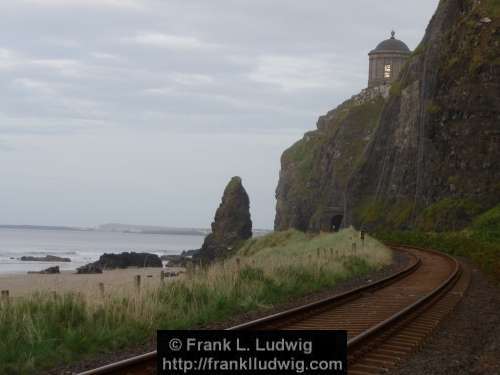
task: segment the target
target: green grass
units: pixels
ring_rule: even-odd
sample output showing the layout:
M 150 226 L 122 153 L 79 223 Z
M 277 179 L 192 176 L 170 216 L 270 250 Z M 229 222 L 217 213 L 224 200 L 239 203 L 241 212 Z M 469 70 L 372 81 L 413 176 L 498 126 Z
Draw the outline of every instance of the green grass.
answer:
M 393 82 L 390 88 L 390 92 L 389 90 L 391 96 L 397 97 L 401 96 L 402 92 L 402 88 L 401 83 L 400 81 L 397 81 Z
M 155 333 L 157 329 L 182 329 L 205 325 L 211 322 L 224 320 L 240 313 L 267 308 L 303 295 L 331 288 L 339 282 L 381 267 L 391 261 L 390 251 L 375 240 L 368 237 L 363 248 L 358 240 L 359 234 L 350 228 L 335 234 L 322 234 L 314 236 L 295 231 L 280 232 L 247 241 L 234 257 L 206 268 L 192 269 L 180 278 L 168 283 L 164 287 L 123 296 L 111 295 L 89 299 L 83 295 L 71 294 L 60 295 L 46 294 L 36 294 L 28 298 L 22 297 L 0 305 L 0 374 L 37 374 L 44 369 L 94 356 L 103 352 L 110 352 L 147 342 Z M 353 253 L 352 242 L 357 242 L 357 249 Z
M 470 226 L 460 231 L 436 232 L 429 231 L 427 232 L 414 230 L 408 231 L 380 231 L 375 235 L 379 239 L 390 242 L 425 247 L 443 251 L 453 255 L 469 258 L 496 282 L 500 284 L 500 205 L 497 206 L 476 217 Z
M 471 226 L 474 234 L 475 238 L 484 242 L 500 242 L 500 205 L 497 206 L 487 211 L 474 219 Z
M 414 228 L 419 231 L 424 232 L 435 232 L 458 231 L 463 229 L 470 225 L 473 219 L 484 210 L 484 205 L 472 199 L 460 198 L 445 198 L 436 202 L 424 209 L 418 209 L 412 201 L 401 199 L 398 201 L 385 201 L 368 198 L 354 210 L 355 221 L 363 225 L 367 225 L 376 231 L 383 231 L 390 228 Z M 457 183 L 455 177 L 449 178 L 449 183 Z M 416 219 L 412 220 L 412 216 L 415 211 L 417 212 Z
M 482 10 L 481 15 L 485 17 L 487 16 L 495 20 L 500 18 L 500 3 L 496 0 L 486 0 L 482 2 Z
M 481 205 L 474 201 L 469 199 L 457 198 L 445 198 L 433 204 L 424 210 L 419 216 L 417 220 L 417 227 L 424 231 L 435 231 L 448 230 L 455 231 L 464 228 L 472 219 L 472 218 L 480 213 L 482 209 Z

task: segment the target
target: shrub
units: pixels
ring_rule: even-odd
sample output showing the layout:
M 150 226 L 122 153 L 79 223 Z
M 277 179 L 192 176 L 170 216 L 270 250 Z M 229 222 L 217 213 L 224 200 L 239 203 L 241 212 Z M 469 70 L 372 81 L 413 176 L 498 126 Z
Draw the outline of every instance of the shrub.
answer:
M 453 198 L 445 198 L 435 203 L 424 210 L 417 219 L 417 228 L 424 231 L 434 231 L 457 230 L 462 229 L 470 223 L 473 217 L 477 215 L 481 210 L 481 206 L 475 202 L 469 199 Z
M 496 241 L 500 241 L 500 205 L 497 206 L 487 211 L 476 218 L 474 220 L 472 224 L 472 228 L 474 232 L 474 236 L 483 240 L 492 242 Z
M 496 282 L 500 283 L 500 239 L 500 205 L 497 206 L 483 213 L 475 218 L 470 226 L 460 231 L 437 232 L 429 231 L 426 232 L 417 230 L 395 231 L 379 231 L 375 236 L 379 239 L 390 242 L 425 247 L 443 251 L 453 255 L 465 257 L 469 258 Z

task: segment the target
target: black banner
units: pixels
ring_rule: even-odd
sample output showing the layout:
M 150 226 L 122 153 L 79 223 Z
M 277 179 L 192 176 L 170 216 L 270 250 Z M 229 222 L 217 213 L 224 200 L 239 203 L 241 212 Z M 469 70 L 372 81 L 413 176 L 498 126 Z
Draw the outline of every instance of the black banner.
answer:
M 233 375 L 246 374 L 332 374 L 342 375 L 347 374 L 347 331 L 158 331 L 158 374 L 229 374 Z

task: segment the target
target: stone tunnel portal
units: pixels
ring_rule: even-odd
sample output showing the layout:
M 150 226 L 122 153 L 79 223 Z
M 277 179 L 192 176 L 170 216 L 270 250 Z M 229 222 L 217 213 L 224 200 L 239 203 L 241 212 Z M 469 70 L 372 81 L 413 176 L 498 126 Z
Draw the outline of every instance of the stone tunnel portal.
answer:
M 338 232 L 340 230 L 343 218 L 343 215 L 336 215 L 332 217 L 331 221 L 330 230 L 334 232 Z

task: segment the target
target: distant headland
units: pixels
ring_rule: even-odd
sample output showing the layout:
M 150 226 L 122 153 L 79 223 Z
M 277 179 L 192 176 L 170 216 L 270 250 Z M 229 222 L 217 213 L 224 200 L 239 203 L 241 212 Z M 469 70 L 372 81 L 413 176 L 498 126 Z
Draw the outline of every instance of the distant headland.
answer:
M 0 229 L 40 230 L 74 231 L 114 232 L 141 234 L 177 235 L 205 236 L 210 233 L 210 229 L 206 228 L 195 228 L 173 227 L 138 225 L 114 223 L 108 223 L 106 224 L 102 224 L 95 227 L 83 227 L 61 226 L 29 225 L 0 225 Z M 260 229 L 255 230 L 257 236 L 268 233 L 270 230 Z
M 109 223 L 96 226 L 97 227 L 83 227 L 61 226 L 28 225 L 0 225 L 0 229 L 40 230 L 77 231 L 113 232 L 131 233 L 140 234 L 184 235 L 195 235 L 204 236 L 210 232 L 210 229 L 200 228 L 188 228 L 168 227 L 156 226 L 134 225 L 115 223 Z

